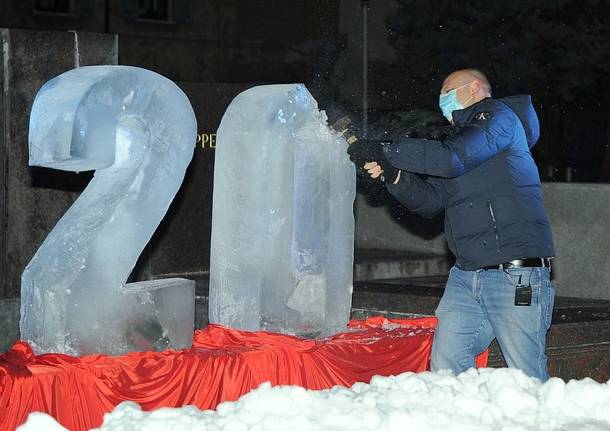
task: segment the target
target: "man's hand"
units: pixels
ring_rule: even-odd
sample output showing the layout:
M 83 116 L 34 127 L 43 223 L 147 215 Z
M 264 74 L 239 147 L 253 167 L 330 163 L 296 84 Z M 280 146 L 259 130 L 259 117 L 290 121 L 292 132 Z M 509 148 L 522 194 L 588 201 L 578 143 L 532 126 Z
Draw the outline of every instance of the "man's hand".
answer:
M 349 145 L 347 151 L 350 156 L 350 158 L 357 166 L 362 167 L 366 162 L 377 161 L 385 157 L 383 154 L 382 145 L 386 142 L 377 140 L 359 140 Z
M 379 163 L 375 162 L 368 162 L 364 164 L 364 168 L 368 173 L 373 180 L 378 178 L 382 181 L 388 181 L 393 184 L 397 184 L 400 179 L 400 170 L 397 169 L 390 165 L 392 170 L 389 174 L 383 175 L 385 171 Z
M 389 142 L 383 141 L 358 140 L 358 141 L 348 146 L 348 151 L 351 159 L 357 167 L 362 167 L 367 171 L 371 179 L 395 183 L 399 177 L 399 170 L 393 166 L 387 159 L 383 149 Z

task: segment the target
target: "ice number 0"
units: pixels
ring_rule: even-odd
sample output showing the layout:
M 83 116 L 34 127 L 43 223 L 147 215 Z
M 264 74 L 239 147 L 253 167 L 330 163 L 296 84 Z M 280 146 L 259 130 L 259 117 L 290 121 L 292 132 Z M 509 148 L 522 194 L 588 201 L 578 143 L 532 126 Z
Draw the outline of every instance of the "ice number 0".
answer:
M 127 279 L 143 249 L 162 219 L 179 188 L 192 157 L 196 138 L 196 119 L 187 97 L 173 82 L 149 70 L 124 66 L 91 66 L 70 70 L 47 82 L 38 92 L 31 111 L 29 135 L 29 165 L 76 172 L 95 170 L 92 180 L 46 238 L 22 274 L 20 330 L 22 338 L 30 342 L 37 352 L 58 352 L 80 354 L 95 352 L 118 353 L 134 350 L 189 346 L 192 336 L 194 297 L 192 281 L 177 279 L 126 284 Z

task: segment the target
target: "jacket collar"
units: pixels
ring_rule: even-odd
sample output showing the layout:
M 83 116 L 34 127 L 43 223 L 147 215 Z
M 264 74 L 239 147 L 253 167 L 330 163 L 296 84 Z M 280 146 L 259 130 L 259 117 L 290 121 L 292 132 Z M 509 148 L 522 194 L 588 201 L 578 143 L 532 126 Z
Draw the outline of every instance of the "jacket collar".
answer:
M 462 127 L 470 122 L 476 113 L 483 107 L 494 99 L 487 97 L 478 102 L 466 108 L 459 110 L 453 111 L 452 116 L 454 125 L 458 127 Z
M 498 99 L 486 98 L 464 109 L 453 111 L 452 115 L 455 126 L 462 127 L 470 123 L 476 114 L 485 111 L 494 109 L 493 105 L 497 102 L 501 102 L 514 112 L 521 122 L 524 128 L 529 148 L 532 148 L 538 140 L 540 135 L 540 127 L 538 118 L 531 100 L 531 96 L 527 95 L 517 95 Z

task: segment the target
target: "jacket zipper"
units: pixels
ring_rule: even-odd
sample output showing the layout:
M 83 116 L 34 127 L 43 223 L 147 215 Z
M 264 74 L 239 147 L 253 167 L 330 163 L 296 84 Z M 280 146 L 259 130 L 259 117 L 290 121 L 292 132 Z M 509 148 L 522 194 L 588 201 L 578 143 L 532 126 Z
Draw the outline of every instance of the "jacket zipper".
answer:
M 500 253 L 500 249 L 498 232 L 496 220 L 492 205 L 491 200 L 488 200 L 487 203 L 493 224 L 496 243 L 497 252 L 498 254 Z

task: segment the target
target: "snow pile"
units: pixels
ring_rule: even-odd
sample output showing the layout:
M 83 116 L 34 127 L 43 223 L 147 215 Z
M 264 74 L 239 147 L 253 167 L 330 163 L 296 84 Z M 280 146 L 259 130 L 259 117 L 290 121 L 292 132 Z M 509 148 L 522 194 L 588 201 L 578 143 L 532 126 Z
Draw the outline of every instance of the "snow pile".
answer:
M 513 431 L 546 430 L 610 431 L 610 381 L 602 384 L 588 378 L 567 382 L 555 377 L 543 384 L 515 369 L 472 369 L 456 377 L 448 372 L 405 373 L 395 377 L 374 377 L 370 384 L 358 383 L 351 388 L 337 387 L 321 391 L 310 391 L 294 386 L 271 387 L 267 382 L 235 402 L 227 402 L 219 405 L 216 411 L 201 411 L 194 407 L 178 409 L 163 408 L 152 412 L 143 412 L 134 402 L 125 402 L 116 407 L 112 413 L 106 415 L 100 431 L 139 430 L 155 431 L 202 430 L 243 431 L 268 430 L 296 431 L 305 430 L 443 430 L 509 430 Z M 47 416 L 43 427 L 43 414 L 32 414 L 20 431 L 63 430 L 53 419 Z

